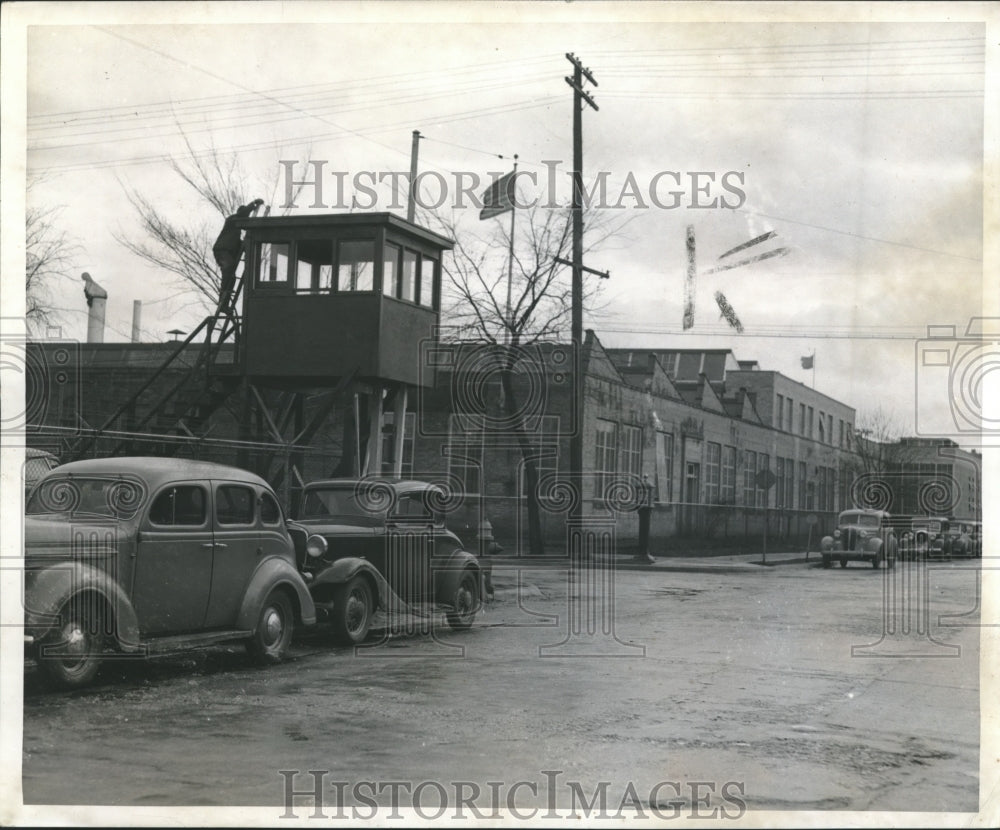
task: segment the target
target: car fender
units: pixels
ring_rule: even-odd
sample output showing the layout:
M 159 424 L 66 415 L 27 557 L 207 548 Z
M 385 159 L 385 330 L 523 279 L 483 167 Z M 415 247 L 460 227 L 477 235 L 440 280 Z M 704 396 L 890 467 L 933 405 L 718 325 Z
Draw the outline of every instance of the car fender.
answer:
M 321 585 L 330 585 L 345 584 L 359 574 L 363 573 L 371 578 L 377 588 L 377 598 L 378 607 L 387 607 L 391 596 L 395 596 L 386 580 L 376 567 L 367 560 L 359 557 L 343 557 L 334 561 L 325 569 L 317 574 L 309 584 L 311 588 Z
M 115 579 L 104 570 L 79 561 L 65 562 L 39 569 L 28 568 L 25 573 L 24 616 L 25 631 L 39 640 L 57 625 L 59 612 L 74 597 L 84 593 L 96 594 L 112 610 L 113 632 L 119 647 L 126 652 L 138 651 L 141 647 L 138 619 L 130 600 Z
M 316 623 L 316 613 L 312 598 L 300 574 L 288 560 L 275 556 L 262 561 L 251 577 L 242 602 L 236 625 L 240 630 L 255 630 L 262 605 L 270 593 L 276 588 L 283 587 L 294 593 L 297 600 L 300 621 L 303 626 L 310 626 Z
M 871 537 L 865 541 L 864 546 L 865 553 L 877 554 L 882 550 L 883 544 L 883 539 L 876 537 Z
M 466 570 L 472 570 L 476 575 L 479 585 L 480 599 L 483 593 L 482 576 L 482 569 L 478 560 L 475 556 L 461 549 L 455 549 L 448 554 L 435 561 L 434 587 L 435 593 L 435 601 L 444 604 L 449 604 L 457 589 L 461 578 Z

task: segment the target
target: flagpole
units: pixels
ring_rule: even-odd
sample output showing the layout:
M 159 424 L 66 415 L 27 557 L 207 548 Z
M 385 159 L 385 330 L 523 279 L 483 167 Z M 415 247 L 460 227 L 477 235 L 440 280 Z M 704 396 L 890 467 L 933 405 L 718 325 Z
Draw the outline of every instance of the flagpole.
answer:
M 815 348 L 812 354 L 812 388 L 815 389 Z
M 516 208 L 516 181 L 517 163 L 518 155 L 514 154 L 513 176 L 514 196 L 511 202 L 511 224 L 509 242 L 507 292 L 505 316 L 505 344 L 509 343 L 511 331 L 512 278 L 512 273 Z

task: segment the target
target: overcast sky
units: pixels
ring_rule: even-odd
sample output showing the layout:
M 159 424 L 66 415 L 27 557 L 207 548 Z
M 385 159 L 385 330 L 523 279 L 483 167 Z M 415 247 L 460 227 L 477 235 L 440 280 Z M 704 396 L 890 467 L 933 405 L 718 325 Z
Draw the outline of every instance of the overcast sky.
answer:
M 604 170 L 612 205 L 631 175 L 641 199 L 626 195 L 617 213 L 630 219 L 624 232 L 588 255 L 588 266 L 611 270 L 604 317 L 586 320 L 607 346 L 724 347 L 807 384 L 814 381 L 799 359 L 815 352 L 815 387 L 864 412 L 881 401 L 908 432 L 915 428 L 916 344 L 929 324 L 964 325 L 983 312 L 983 167 L 986 28 L 970 12 L 933 15 L 888 11 L 877 16 L 900 22 L 862 22 L 858 8 L 828 6 L 843 22 L 732 22 L 748 12 L 716 6 L 731 22 L 694 22 L 683 7 L 655 4 L 587 8 L 579 4 L 486 9 L 449 6 L 379 10 L 351 5 L 284 4 L 272 23 L 254 23 L 250 14 L 277 14 L 265 4 L 218 8 L 213 22 L 128 26 L 90 13 L 93 25 L 32 26 L 27 33 L 27 169 L 44 180 L 31 193 L 40 205 L 63 205 L 59 223 L 81 243 L 76 269 L 56 288 L 65 336 L 85 337 L 86 310 L 79 273 L 88 270 L 109 293 L 107 340 L 128 340 L 133 299 L 143 300 L 143 340 L 163 341 L 169 328 L 189 330 L 206 311 L 165 274 L 135 259 L 114 240 L 113 231 L 138 232 L 122 187 L 137 187 L 173 216 L 210 215 L 168 169 L 164 159 L 185 153 L 179 124 L 197 149 L 236 150 L 253 181 L 245 196 L 282 201 L 279 159 L 326 160 L 326 171 L 407 171 L 412 129 L 421 130 L 420 167 L 450 179 L 459 171 L 481 176 L 509 169 L 512 155 L 545 182 L 544 161 L 560 161 L 560 195 L 567 196 L 572 157 L 570 66 L 564 53 L 577 53 L 600 85 L 591 89 L 600 111 L 584 111 L 584 172 L 590 183 Z M 699 278 L 694 331 L 681 334 L 686 225 L 695 227 L 699 269 L 707 272 L 728 249 L 770 229 L 789 255 Z M 722 289 L 746 328 L 741 336 L 727 329 L 712 298 Z M 677 208 L 658 207 L 648 198 L 650 184 L 663 170 L 679 174 L 681 187 L 660 176 L 659 199 L 669 206 L 668 190 L 682 191 Z M 708 192 L 693 193 L 691 173 L 713 173 Z M 392 193 L 381 187 L 377 210 L 389 209 Z M 690 207 L 722 197 L 730 207 Z M 333 178 L 326 179 L 325 201 L 333 202 Z M 739 192 L 720 187 L 725 174 Z

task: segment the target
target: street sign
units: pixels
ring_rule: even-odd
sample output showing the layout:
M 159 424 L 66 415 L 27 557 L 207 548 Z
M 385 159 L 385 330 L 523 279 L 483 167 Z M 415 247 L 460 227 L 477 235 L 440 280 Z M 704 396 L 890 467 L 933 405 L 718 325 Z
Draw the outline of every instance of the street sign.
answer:
M 769 489 L 773 487 L 777 480 L 775 474 L 769 469 L 765 469 L 758 472 L 755 476 L 755 482 L 758 488 Z

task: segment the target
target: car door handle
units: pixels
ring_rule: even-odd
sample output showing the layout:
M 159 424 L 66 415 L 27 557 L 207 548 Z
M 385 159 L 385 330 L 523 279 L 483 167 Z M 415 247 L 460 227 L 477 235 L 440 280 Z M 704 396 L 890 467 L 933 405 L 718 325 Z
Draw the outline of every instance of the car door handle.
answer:
M 204 548 L 225 548 L 228 546 L 224 543 L 212 542 L 208 542 L 201 545 Z
M 214 547 L 219 548 L 226 548 L 228 544 L 222 543 L 214 543 Z

